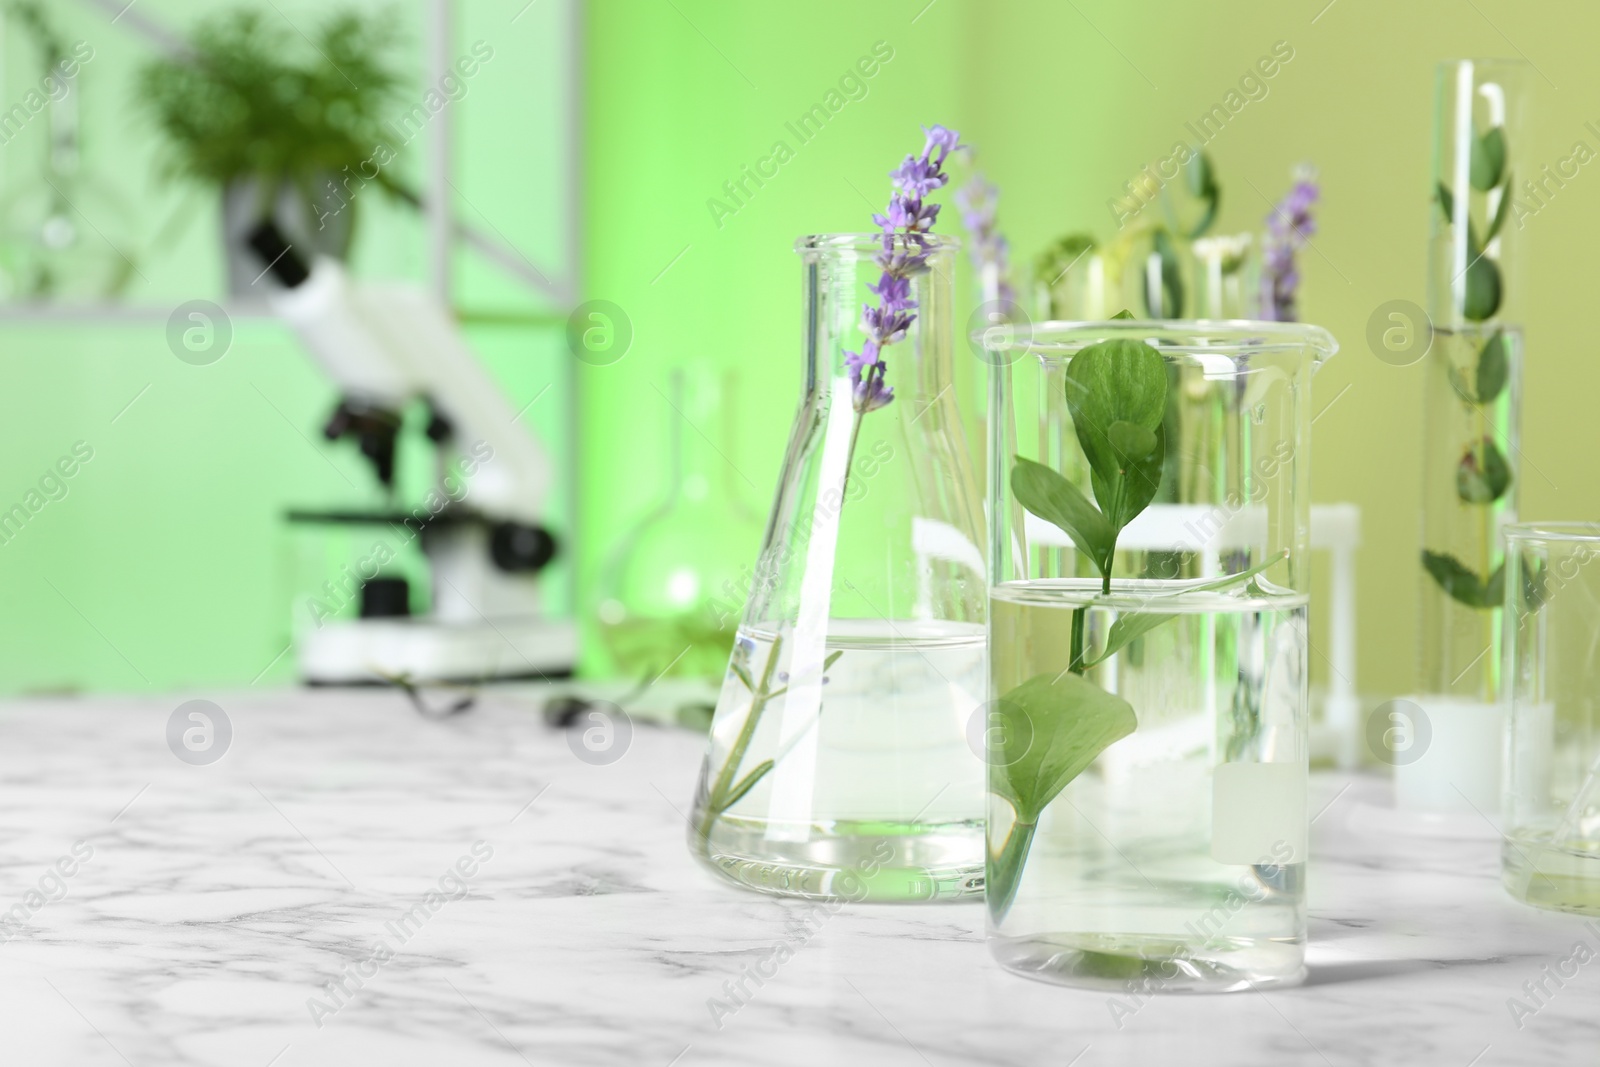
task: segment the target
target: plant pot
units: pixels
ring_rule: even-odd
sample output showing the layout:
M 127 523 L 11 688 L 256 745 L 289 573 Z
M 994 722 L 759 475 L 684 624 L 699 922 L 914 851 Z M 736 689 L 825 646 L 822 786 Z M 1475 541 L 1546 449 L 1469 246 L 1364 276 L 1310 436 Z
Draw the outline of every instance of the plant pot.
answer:
M 248 242 L 249 235 L 264 218 L 270 217 L 292 245 L 311 256 L 324 255 L 343 261 L 347 258 L 353 237 L 357 203 L 347 195 L 342 201 L 329 187 L 330 178 L 319 178 L 309 185 L 322 193 L 309 195 L 296 184 L 286 181 L 278 183 L 275 195 L 269 192 L 260 178 L 244 177 L 227 182 L 222 191 L 222 228 L 228 296 L 245 299 L 279 285 Z

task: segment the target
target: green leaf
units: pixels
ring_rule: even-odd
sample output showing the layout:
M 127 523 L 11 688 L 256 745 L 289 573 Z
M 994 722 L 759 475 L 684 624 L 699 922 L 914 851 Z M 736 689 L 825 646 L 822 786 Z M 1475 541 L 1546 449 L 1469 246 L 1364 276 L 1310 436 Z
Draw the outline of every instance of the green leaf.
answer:
M 1109 427 L 1108 438 L 1112 447 L 1120 454 L 1132 459 L 1140 459 L 1150 456 L 1155 450 L 1158 443 L 1156 434 L 1148 429 L 1126 421 L 1118 420 Z
M 1130 456 L 1111 445 L 1122 466 L 1106 475 L 1091 467 L 1091 485 L 1114 530 L 1118 532 L 1136 517 L 1153 499 L 1160 486 L 1164 467 L 1165 426 L 1158 426 L 1153 435 L 1155 448 L 1147 454 Z
M 1151 290 L 1146 272 L 1140 272 L 1147 312 L 1154 319 L 1177 319 L 1183 316 L 1184 293 L 1177 250 L 1169 233 L 1164 228 L 1155 230 L 1152 235 L 1152 250 L 1159 260 L 1160 298 Z
M 773 768 L 774 762 L 771 758 L 759 764 L 735 786 L 731 790 L 728 798 L 717 807 L 724 811 L 731 807 L 755 786 L 763 776 Z
M 1422 554 L 1423 566 L 1448 596 L 1470 607 L 1482 607 L 1484 598 L 1483 583 L 1477 575 L 1449 554 L 1437 553 L 1424 549 Z
M 1215 179 L 1214 169 L 1207 154 L 1202 151 L 1195 153 L 1185 165 L 1185 178 L 1188 189 L 1191 194 L 1203 201 L 1204 210 L 1201 216 L 1187 232 L 1188 239 L 1194 240 L 1209 230 L 1217 215 L 1220 201 L 1220 188 Z M 1176 303 L 1181 305 L 1181 293 Z
M 1503 330 L 1497 329 L 1480 350 L 1477 361 L 1476 382 L 1477 403 L 1484 404 L 1492 403 L 1504 388 L 1507 378 L 1507 358 Z
M 1469 248 L 1469 254 L 1473 256 L 1466 272 L 1466 288 L 1461 312 L 1466 319 L 1477 322 L 1486 320 L 1493 316 L 1500 307 L 1502 290 L 1500 273 L 1494 262 L 1485 255 Z
M 1505 567 L 1503 561 L 1491 575 L 1489 580 L 1486 584 L 1484 595 L 1485 602 L 1482 606 L 1486 608 L 1498 608 L 1503 606 L 1505 594 L 1504 589 L 1505 585 L 1504 576 Z
M 844 650 L 836 650 L 828 655 L 823 662 L 823 670 L 825 671 L 831 667 L 838 659 L 844 655 Z
M 1134 314 L 1129 309 L 1125 308 L 1112 316 L 1112 320 L 1131 320 L 1135 318 Z
M 1500 200 L 1485 239 L 1485 244 L 1492 242 L 1500 231 L 1507 217 L 1512 201 L 1510 190 L 1512 186 L 1512 178 L 1509 170 L 1506 175 L 1505 185 L 1502 191 Z
M 1066 532 L 1079 550 L 1088 555 L 1103 575 L 1109 572 L 1114 554 L 1115 533 L 1102 513 L 1095 508 L 1075 485 L 1053 469 L 1018 456 L 1012 470 L 1010 482 L 1013 494 L 1026 510 Z
M 1197 197 L 1207 196 L 1216 188 L 1212 164 L 1207 154 L 1203 151 L 1196 151 L 1184 166 L 1186 184 L 1190 193 Z
M 1453 196 L 1448 187 L 1441 180 L 1436 186 L 1436 197 L 1441 206 L 1444 218 L 1447 224 L 1454 224 L 1454 201 Z
M 1456 481 L 1458 497 L 1464 502 L 1472 504 L 1489 504 L 1501 498 L 1508 489 L 1512 480 L 1511 469 L 1491 437 L 1486 436 L 1470 446 L 1458 464 Z
M 1139 340 L 1113 339 L 1087 347 L 1071 359 L 1065 375 L 1066 398 L 1077 436 L 1091 467 L 1091 480 L 1100 508 L 1115 534 L 1148 504 L 1159 484 L 1164 448 L 1162 425 L 1166 410 L 1168 377 L 1164 360 L 1155 349 Z M 1148 442 L 1134 430 L 1148 431 L 1156 445 L 1141 455 L 1137 452 Z M 1113 440 L 1112 427 L 1119 423 L 1128 423 Z M 1124 445 L 1136 446 L 1131 454 Z
M 1433 552 L 1423 549 L 1422 561 L 1425 568 L 1447 595 L 1466 606 L 1478 609 L 1486 609 L 1498 607 L 1503 597 L 1504 579 L 1504 565 L 1499 566 L 1486 583 L 1475 573 L 1449 554 Z
M 1084 662 L 1085 669 L 1105 661 L 1131 642 L 1175 617 L 1177 615 L 1142 609 L 1138 611 L 1120 611 L 1108 634 L 1105 646 L 1097 656 Z M 1170 592 L 1151 594 L 1145 605 L 1159 605 L 1164 600 L 1191 593 L 1222 591 L 1248 582 L 1256 576 L 1287 557 L 1285 552 L 1242 572 L 1198 583 L 1183 583 L 1181 587 Z
M 1498 184 L 1504 169 L 1506 150 L 1503 127 L 1495 126 L 1472 142 L 1469 183 L 1477 190 L 1486 192 Z
M 1446 372 L 1449 383 L 1459 398 L 1468 404 L 1477 404 L 1476 394 L 1466 381 L 1465 376 L 1452 365 L 1447 365 Z
M 1034 824 L 1051 801 L 1110 745 L 1133 732 L 1138 723 L 1131 705 L 1073 673 L 1037 675 L 1002 696 L 996 703 L 1000 724 L 998 751 L 990 754 L 990 790 L 1010 802 L 1020 823 Z

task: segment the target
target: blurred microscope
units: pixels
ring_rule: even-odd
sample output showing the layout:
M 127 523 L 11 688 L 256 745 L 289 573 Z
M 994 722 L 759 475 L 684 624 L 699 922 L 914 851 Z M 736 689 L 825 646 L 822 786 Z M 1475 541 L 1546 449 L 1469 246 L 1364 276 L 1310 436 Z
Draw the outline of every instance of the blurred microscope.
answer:
M 419 285 L 357 282 L 336 259 L 303 259 L 274 224 L 265 221 L 250 234 L 250 245 L 280 286 L 271 297 L 274 311 L 290 325 L 342 397 L 323 430 L 327 439 L 354 439 L 383 487 L 393 488 L 402 410 L 422 399 L 429 414 L 426 434 L 435 451 L 433 484 L 422 503 L 407 510 L 297 510 L 289 513 L 291 523 L 376 528 L 379 548 L 345 573 L 343 593 L 359 600 L 359 617 L 315 618 L 296 638 L 303 680 L 313 684 L 465 682 L 570 676 L 578 654 L 573 621 L 554 617 L 542 608 L 541 575 L 556 556 L 559 544 L 542 522 L 552 479 L 549 460 L 463 339 L 446 306 Z M 419 541 L 428 567 L 431 605 L 426 613 L 412 614 L 410 582 L 385 571 L 386 544 Z

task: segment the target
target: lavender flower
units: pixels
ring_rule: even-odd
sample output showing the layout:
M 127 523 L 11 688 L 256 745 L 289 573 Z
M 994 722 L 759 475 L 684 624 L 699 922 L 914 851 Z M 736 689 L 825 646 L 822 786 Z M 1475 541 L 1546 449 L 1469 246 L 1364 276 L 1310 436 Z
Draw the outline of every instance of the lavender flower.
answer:
M 974 172 L 971 178 L 955 195 L 955 202 L 962 213 L 963 225 L 971 235 L 971 259 L 983 278 L 986 291 L 993 280 L 993 291 L 984 293 L 986 300 L 996 300 L 1008 305 L 1015 303 L 1015 291 L 1010 282 L 1009 259 L 1009 242 L 997 230 L 998 189 L 979 172 Z
M 1311 206 L 1320 198 L 1315 169 L 1307 163 L 1295 168 L 1293 187 L 1267 218 L 1267 231 L 1263 245 L 1264 260 L 1262 282 L 1263 318 L 1274 321 L 1295 321 L 1297 316 L 1296 298 L 1299 279 L 1295 256 L 1317 230 L 1311 214 Z
M 859 352 L 845 352 L 852 387 L 853 405 L 858 416 L 890 404 L 895 391 L 884 383 L 887 365 L 882 358 L 882 349 L 904 339 L 915 318 L 916 303 L 911 299 L 911 276 L 926 269 L 928 243 L 924 237 L 936 222 L 941 206 L 924 202 L 926 197 L 949 182 L 942 168 L 949 154 L 960 147 L 958 133 L 940 125 L 925 128 L 925 143 L 920 156 L 909 156 L 890 174 L 895 190 L 885 212 L 872 217 L 883 233 L 882 250 L 875 259 L 883 273 L 870 290 L 878 299 L 878 305 L 863 305 L 861 328 L 868 338 Z

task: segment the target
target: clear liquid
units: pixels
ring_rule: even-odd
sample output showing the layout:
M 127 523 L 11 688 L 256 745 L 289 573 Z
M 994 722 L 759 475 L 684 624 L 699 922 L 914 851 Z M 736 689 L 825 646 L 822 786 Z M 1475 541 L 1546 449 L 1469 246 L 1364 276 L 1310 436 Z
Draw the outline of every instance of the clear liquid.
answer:
M 1536 907 L 1600 916 L 1600 841 L 1574 839 L 1568 835 L 1560 844 L 1555 844 L 1553 830 L 1530 830 L 1510 832 L 1502 849 L 1503 885 L 1512 896 Z
M 1121 582 L 1114 596 L 1098 596 L 1098 583 L 1064 580 L 1002 584 L 990 598 L 992 700 L 1041 672 L 1063 672 L 1069 665 L 1073 609 L 1085 606 L 1086 659 L 1095 657 L 1119 613 L 1154 611 L 1175 616 L 1085 673 L 1088 680 L 1130 702 L 1139 721 L 1136 730 L 1109 747 L 1043 811 L 1010 907 L 997 919 L 991 896 L 991 948 L 1003 966 L 1042 980 L 1126 992 L 1235 989 L 1296 982 L 1304 976 L 1305 919 L 1303 862 L 1220 863 L 1213 858 L 1213 783 L 1220 763 L 1287 763 L 1305 769 L 1306 747 L 1305 597 L 1193 593 L 1149 599 L 1157 583 Z M 1005 799 L 990 797 L 991 850 L 997 851 L 1013 831 L 1015 814 Z
M 826 639 L 807 649 L 788 629 L 780 643 L 776 632 L 741 628 L 743 662 L 758 691 L 765 676 L 768 690 L 788 689 L 764 704 L 731 780 L 737 782 L 770 759 L 773 767 L 721 813 L 708 812 L 709 797 L 738 743 L 755 702 L 748 684 L 731 669 L 721 692 L 691 829 L 691 844 L 714 871 L 750 889 L 809 897 L 907 901 L 971 896 L 982 893 L 984 781 L 982 760 L 968 742 L 968 725 L 982 702 L 985 682 L 985 637 L 981 624 L 830 620 Z M 819 675 L 813 668 L 835 652 L 839 657 Z

